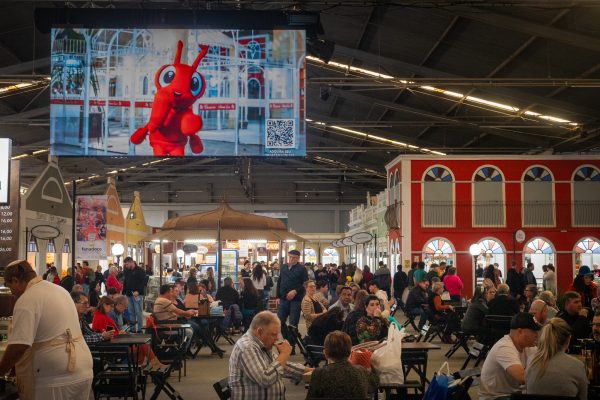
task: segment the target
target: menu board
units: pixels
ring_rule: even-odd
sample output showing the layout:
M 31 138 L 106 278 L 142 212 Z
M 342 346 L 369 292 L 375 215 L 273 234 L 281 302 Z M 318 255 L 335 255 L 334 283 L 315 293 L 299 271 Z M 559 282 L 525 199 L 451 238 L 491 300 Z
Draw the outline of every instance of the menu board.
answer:
M 19 207 L 20 167 L 18 159 L 11 161 L 11 171 L 8 200 L 8 204 L 0 206 L 0 268 L 3 268 L 11 262 L 15 260 L 19 257 L 19 251 L 18 247 L 19 237 Z

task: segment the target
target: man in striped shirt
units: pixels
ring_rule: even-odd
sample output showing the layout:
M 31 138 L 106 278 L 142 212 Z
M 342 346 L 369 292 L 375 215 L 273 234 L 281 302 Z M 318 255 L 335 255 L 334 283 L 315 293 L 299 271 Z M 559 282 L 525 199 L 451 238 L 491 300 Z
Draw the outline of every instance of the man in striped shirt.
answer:
M 291 352 L 291 345 L 286 341 L 278 342 L 281 327 L 279 319 L 275 314 L 268 311 L 263 311 L 256 315 L 251 322 L 250 329 L 236 342 L 231 355 L 229 365 L 229 384 L 233 400 L 251 399 L 256 400 L 285 400 L 285 389 L 283 378 L 288 378 L 300 380 L 303 373 L 310 372 L 313 368 L 306 368 L 300 364 L 288 362 Z M 278 355 L 275 357 L 272 352 L 273 345 L 277 348 Z

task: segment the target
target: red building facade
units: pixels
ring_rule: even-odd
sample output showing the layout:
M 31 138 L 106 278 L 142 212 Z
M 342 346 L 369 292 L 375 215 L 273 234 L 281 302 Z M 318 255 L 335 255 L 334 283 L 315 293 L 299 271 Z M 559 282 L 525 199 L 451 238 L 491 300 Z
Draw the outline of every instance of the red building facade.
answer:
M 600 157 L 552 156 L 513 156 L 467 157 L 399 156 L 386 166 L 390 201 L 389 243 L 391 253 L 406 268 L 410 266 L 410 262 L 423 260 L 427 263 L 443 261 L 455 265 L 465 285 L 464 294 L 469 298 L 473 290 L 475 263 L 469 251 L 470 245 L 479 244 L 481 252 L 475 261 L 484 266 L 497 261 L 504 276 L 512 261 L 522 264 L 531 261 L 536 265 L 535 273 L 541 283 L 541 265 L 551 263 L 556 267 L 558 290 L 563 292 L 571 282 L 579 265 L 592 265 L 600 261 Z

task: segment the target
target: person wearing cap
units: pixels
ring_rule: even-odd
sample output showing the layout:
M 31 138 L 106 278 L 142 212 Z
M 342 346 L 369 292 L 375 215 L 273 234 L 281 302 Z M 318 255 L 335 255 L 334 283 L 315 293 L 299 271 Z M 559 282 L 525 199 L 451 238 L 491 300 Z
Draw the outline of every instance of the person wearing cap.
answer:
M 135 322 L 135 330 L 141 332 L 143 328 L 143 322 L 144 318 L 143 314 L 144 294 L 146 283 L 146 276 L 145 272 L 142 268 L 138 267 L 132 257 L 126 257 L 124 260 L 124 277 L 123 290 L 122 294 L 126 295 L 129 301 L 128 308 L 129 315 Z
M 281 266 L 279 278 L 277 282 L 277 286 L 278 316 L 281 323 L 281 331 L 283 336 L 293 345 L 295 341 L 288 331 L 286 323 L 289 316 L 289 324 L 293 326 L 297 327 L 300 319 L 301 309 L 301 303 L 305 293 L 304 283 L 308 281 L 308 274 L 305 268 L 299 262 L 301 253 L 297 250 L 290 250 L 288 253 L 288 263 Z
M 579 268 L 578 273 L 573 282 L 568 289 L 570 291 L 574 291 L 580 294 L 582 302 L 583 307 L 591 308 L 591 304 L 592 300 L 598 297 L 598 287 L 594 281 L 593 282 L 594 275 L 588 266 L 584 265 Z
M 12 323 L 7 347 L 0 361 L 0 376 L 5 376 L 14 366 L 17 379 L 17 384 L 20 400 L 68 399 L 88 399 L 93 377 L 93 366 L 91 353 L 83 338 L 77 311 L 69 294 L 62 288 L 40 278 L 26 260 L 17 260 L 7 266 L 4 273 L 5 284 L 17 299 L 14 306 Z
M 527 365 L 525 377 L 526 385 L 526 391 L 528 395 L 551 396 L 563 396 L 580 400 L 586 400 L 588 396 L 588 381 L 585 367 L 582 361 L 565 353 L 572 338 L 570 329 L 567 323 L 561 318 L 552 318 L 541 331 L 537 352 L 533 356 Z
M 571 328 L 573 338 L 572 338 L 569 352 L 573 354 L 577 351 L 577 347 L 579 344 L 578 339 L 584 339 L 588 338 L 591 332 L 590 322 L 592 317 L 590 309 L 583 307 L 581 297 L 577 292 L 569 291 L 564 293 L 563 297 L 564 303 L 564 307 L 562 311 L 557 314 L 557 317 L 564 319 Z
M 485 360 L 481 372 L 479 400 L 487 400 L 510 396 L 513 393 L 522 391 L 525 380 L 525 367 L 537 350 L 535 346 L 540 325 L 536 322 L 531 314 L 522 312 L 513 316 L 510 323 L 510 332 L 501 339 L 492 347 Z

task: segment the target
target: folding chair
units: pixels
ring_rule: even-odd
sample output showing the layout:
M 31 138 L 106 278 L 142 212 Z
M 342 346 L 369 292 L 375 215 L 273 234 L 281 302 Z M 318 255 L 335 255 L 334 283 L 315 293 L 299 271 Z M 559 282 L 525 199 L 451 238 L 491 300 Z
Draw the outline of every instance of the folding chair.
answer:
M 463 370 L 467 368 L 468 365 L 471 360 L 476 360 L 475 367 L 476 367 L 484 360 L 487 355 L 489 351 L 489 347 L 486 345 L 479 342 L 474 342 L 469 348 L 467 358 L 463 364 L 461 369 Z
M 510 322 L 513 316 L 497 315 L 487 315 L 484 320 L 484 324 L 489 330 L 489 342 L 486 344 L 491 348 L 497 341 L 510 332 Z
M 428 328 L 422 330 L 423 341 L 425 342 L 429 341 L 430 342 L 437 336 L 441 341 L 446 325 L 446 321 L 440 318 L 435 318 L 434 314 L 427 304 L 422 306 L 428 316 L 429 324 Z
M 419 332 L 419 330 L 417 326 L 415 320 L 417 315 L 413 315 L 408 312 L 405 306 L 405 304 L 400 304 L 399 306 L 403 312 L 406 318 L 407 319 L 403 322 L 402 327 L 405 328 L 409 325 L 416 331 L 414 332 Z
M 177 370 L 181 371 L 185 358 L 189 340 L 186 336 L 175 330 L 167 328 L 155 327 L 147 328 L 148 333 L 152 334 L 152 350 L 161 363 L 168 365 L 167 369 L 163 371 L 159 370 L 156 371 L 152 370 L 147 372 L 155 386 L 151 400 L 157 400 L 162 391 L 172 400 L 183 400 L 182 396 L 175 390 L 171 384 L 167 381 L 173 371 Z
M 93 357 L 101 360 L 103 366 L 102 370 L 93 377 L 92 389 L 95 399 L 117 397 L 138 399 L 138 384 L 138 375 L 132 361 L 128 346 L 119 346 L 103 345 L 101 346 L 91 346 L 90 351 Z M 145 394 L 142 393 L 142 399 Z
M 449 358 L 460 348 L 464 349 L 468 356 L 469 351 L 468 342 L 473 336 L 464 332 L 460 330 L 452 333 L 455 335 L 456 339 L 455 343 L 452 346 L 446 353 L 444 357 Z
M 305 360 L 305 365 L 314 368 L 318 367 L 320 363 L 325 359 L 323 352 L 323 346 L 313 345 L 307 344 L 298 331 L 297 327 L 291 325 L 287 325 L 288 332 L 290 333 L 295 340 L 295 343 L 298 347 Z
M 219 381 L 213 384 L 213 388 L 214 388 L 220 400 L 229 400 L 231 397 L 231 390 L 229 386 L 228 379 L 229 378 L 224 378 Z

